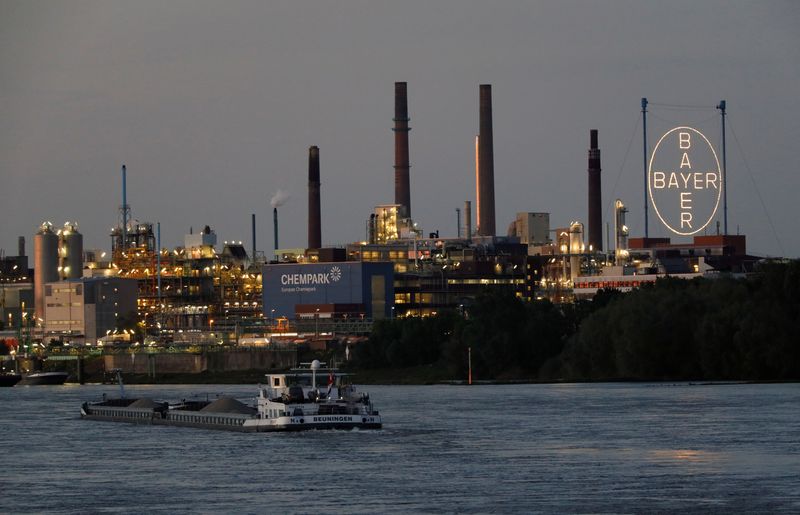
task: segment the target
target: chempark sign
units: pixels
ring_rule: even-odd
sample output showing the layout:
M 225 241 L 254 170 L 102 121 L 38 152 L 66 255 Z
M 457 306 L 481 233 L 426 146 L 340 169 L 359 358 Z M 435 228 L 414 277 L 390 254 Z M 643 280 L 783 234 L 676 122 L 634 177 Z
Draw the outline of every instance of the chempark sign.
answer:
M 689 236 L 702 231 L 713 219 L 718 209 L 723 188 L 723 178 L 717 154 L 706 136 L 694 128 L 682 126 L 671 129 L 660 138 L 654 149 L 650 159 L 648 170 L 648 191 L 650 199 L 658 217 L 667 228 L 678 235 Z

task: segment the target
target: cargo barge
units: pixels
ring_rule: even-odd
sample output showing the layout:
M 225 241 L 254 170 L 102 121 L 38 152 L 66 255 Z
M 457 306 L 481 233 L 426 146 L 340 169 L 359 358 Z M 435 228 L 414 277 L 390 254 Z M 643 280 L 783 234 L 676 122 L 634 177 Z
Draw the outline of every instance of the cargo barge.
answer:
M 254 404 L 249 405 L 231 397 L 221 397 L 214 400 L 184 400 L 174 403 L 158 401 L 147 398 L 126 398 L 121 384 L 122 395 L 118 398 L 83 403 L 80 416 L 85 419 L 142 424 L 163 425 L 248 432 L 296 431 L 320 429 L 380 429 L 382 425 L 381 417 L 366 393 L 357 392 L 355 386 L 342 380 L 347 376 L 341 376 L 333 369 L 322 368 L 320 363 L 315 360 L 308 369 L 296 369 L 284 374 L 267 374 L 266 385 L 259 385 Z M 316 378 L 318 374 L 328 374 L 328 384 L 326 389 L 319 389 Z

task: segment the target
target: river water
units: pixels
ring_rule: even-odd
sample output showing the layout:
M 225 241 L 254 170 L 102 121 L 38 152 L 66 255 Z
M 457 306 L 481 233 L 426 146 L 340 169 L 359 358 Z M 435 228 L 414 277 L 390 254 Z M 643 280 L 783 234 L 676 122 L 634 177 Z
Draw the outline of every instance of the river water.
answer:
M 736 385 L 645 384 L 580 384 L 572 385 L 420 386 L 373 386 L 366 388 L 385 421 L 381 431 L 338 431 L 285 434 L 244 434 L 183 428 L 86 421 L 79 419 L 80 402 L 117 394 L 113 385 L 0 388 L 0 426 L 4 438 L 0 461 L 0 513 L 621 513 L 800 513 L 800 384 Z M 222 393 L 246 400 L 255 394 L 250 386 L 193 385 L 189 386 L 129 386 L 127 395 L 179 399 L 194 394 L 214 396 Z

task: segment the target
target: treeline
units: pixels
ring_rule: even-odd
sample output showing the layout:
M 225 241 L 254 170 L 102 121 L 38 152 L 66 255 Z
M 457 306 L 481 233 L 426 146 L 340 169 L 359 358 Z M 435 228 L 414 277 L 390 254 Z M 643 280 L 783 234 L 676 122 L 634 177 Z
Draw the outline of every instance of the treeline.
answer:
M 430 365 L 440 368 L 444 377 L 466 378 L 469 348 L 471 352 L 473 376 L 480 379 L 579 380 L 637 379 L 775 380 L 800 378 L 800 261 L 785 263 L 766 263 L 749 279 L 730 278 L 685 280 L 666 278 L 627 294 L 612 290 L 601 290 L 593 300 L 558 306 L 542 300 L 525 304 L 508 293 L 488 292 L 478 297 L 465 313 L 448 312 L 432 317 L 378 321 L 368 342 L 356 348 L 354 365 L 361 368 L 399 368 Z

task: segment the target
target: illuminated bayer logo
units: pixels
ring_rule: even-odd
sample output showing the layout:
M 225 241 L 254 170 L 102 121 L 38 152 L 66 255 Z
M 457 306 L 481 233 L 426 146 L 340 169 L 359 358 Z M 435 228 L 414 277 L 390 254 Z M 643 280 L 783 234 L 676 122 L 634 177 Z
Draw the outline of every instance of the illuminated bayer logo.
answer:
M 333 282 L 337 282 L 341 279 L 342 275 L 342 270 L 337 266 L 333 266 L 330 270 L 330 278 Z
M 655 146 L 650 160 L 648 172 L 648 191 L 653 206 L 661 222 L 674 233 L 687 236 L 700 232 L 713 220 L 720 202 L 723 178 L 717 156 L 709 140 L 699 131 L 690 127 L 676 127 L 664 134 Z

